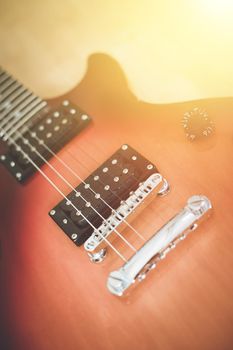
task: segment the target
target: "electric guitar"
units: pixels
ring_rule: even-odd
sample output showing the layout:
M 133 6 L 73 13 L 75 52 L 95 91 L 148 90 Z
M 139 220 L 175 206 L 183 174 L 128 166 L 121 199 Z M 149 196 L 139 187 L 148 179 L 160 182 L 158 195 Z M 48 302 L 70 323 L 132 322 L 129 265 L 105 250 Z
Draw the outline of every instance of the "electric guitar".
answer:
M 1 313 L 3 334 L 2 349 L 44 350 L 133 349 L 232 349 L 233 301 L 232 265 L 233 225 L 232 215 L 233 199 L 232 179 L 233 175 L 232 151 L 233 133 L 233 98 L 203 100 L 163 105 L 152 105 L 138 100 L 130 91 L 123 73 L 106 55 L 96 55 L 99 71 L 88 71 L 77 87 L 65 95 L 51 100 L 43 100 L 21 84 L 1 67 L 0 74 L 0 94 L 1 180 L 0 184 L 1 236 Z

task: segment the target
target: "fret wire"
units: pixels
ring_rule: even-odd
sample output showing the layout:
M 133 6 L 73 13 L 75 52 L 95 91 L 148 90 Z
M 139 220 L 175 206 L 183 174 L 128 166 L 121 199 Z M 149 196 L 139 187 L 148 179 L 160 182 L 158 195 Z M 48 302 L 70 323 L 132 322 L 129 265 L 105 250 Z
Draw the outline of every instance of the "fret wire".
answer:
M 14 84 L 15 81 L 14 80 L 10 78 L 11 79 L 9 79 L 6 81 L 4 83 L 0 88 L 0 92 L 1 94 L 5 92 L 3 91 L 5 91 L 13 84 Z
M 7 77 L 7 76 L 6 72 L 2 72 L 4 73 L 0 76 L 0 85 L 1 83 L 1 82 L 5 80 Z
M 2 95 L 2 101 L 0 98 L 0 112 L 4 110 L 5 109 L 4 105 L 7 105 L 9 103 L 15 102 L 13 101 L 25 91 L 29 91 L 24 87 L 19 84 L 15 85 L 10 89 L 6 95 Z M 7 99 L 7 101 L 4 100 Z
M 9 125 L 3 126 L 6 124 L 3 120 L 3 123 L 0 124 L 0 128 L 4 126 L 6 132 L 10 131 L 11 128 L 15 127 L 17 123 L 19 123 L 22 119 L 24 117 L 29 113 L 30 113 L 32 109 L 38 105 L 41 101 L 41 99 L 34 96 L 30 96 L 29 101 L 28 103 L 27 101 L 26 107 L 22 108 L 22 110 L 20 110 L 15 114 L 19 114 L 18 118 L 11 118 L 11 121 L 7 124 Z
M 47 105 L 47 102 L 45 101 L 43 101 L 38 105 L 24 118 L 20 120 L 20 123 L 19 123 L 9 132 L 7 134 L 3 139 L 5 141 L 7 141 L 9 137 L 10 136 L 14 134 L 20 128 L 32 117 L 41 110 Z
M 12 104 L 10 108 L 3 112 L 1 120 L 4 118 L 5 118 L 1 124 L 0 122 L 0 127 L 3 126 L 13 118 L 15 117 L 15 114 L 17 114 L 21 112 L 32 100 L 36 98 L 36 96 L 32 95 L 32 93 L 28 91 L 26 91 L 26 92 L 20 95 Z
M 6 73 L 4 73 L 0 78 L 0 85 L 10 78 L 10 76 Z

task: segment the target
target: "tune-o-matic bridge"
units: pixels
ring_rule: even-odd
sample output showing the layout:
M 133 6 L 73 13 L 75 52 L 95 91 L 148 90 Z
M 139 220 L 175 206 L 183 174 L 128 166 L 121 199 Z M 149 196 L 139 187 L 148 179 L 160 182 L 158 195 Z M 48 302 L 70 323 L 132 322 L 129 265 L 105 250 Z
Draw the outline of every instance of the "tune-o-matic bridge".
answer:
M 118 270 L 110 273 L 107 284 L 107 286 L 110 292 L 118 296 L 122 296 L 135 282 L 144 280 L 148 272 L 155 268 L 158 261 L 164 258 L 169 251 L 175 247 L 177 243 L 185 238 L 187 234 L 197 228 L 199 222 L 212 208 L 211 203 L 207 197 L 197 195 L 197 196 L 190 197 L 184 209 L 169 221 L 150 239 Z
M 105 240 L 109 235 L 114 233 L 130 214 L 136 210 L 140 205 L 150 194 L 155 192 L 162 194 L 168 190 L 168 184 L 162 177 L 154 165 L 128 145 L 124 145 L 96 170 L 82 183 L 78 185 L 75 190 L 68 194 L 67 199 L 62 201 L 54 208 L 50 211 L 50 215 L 53 219 L 74 242 L 77 245 L 82 245 L 86 240 L 85 248 L 89 253 L 93 253 L 102 249 L 102 244 L 106 243 Z
M 8 149 L 6 154 L 0 155 L 0 160 L 15 178 L 20 182 L 24 182 L 37 170 L 29 160 L 27 156 L 39 167 L 52 157 L 52 152 L 56 153 L 85 127 L 90 121 L 90 117 L 79 108 L 67 100 L 64 101 L 55 109 L 47 105 L 47 102 L 38 97 L 0 68 L 0 139 L 6 143 Z

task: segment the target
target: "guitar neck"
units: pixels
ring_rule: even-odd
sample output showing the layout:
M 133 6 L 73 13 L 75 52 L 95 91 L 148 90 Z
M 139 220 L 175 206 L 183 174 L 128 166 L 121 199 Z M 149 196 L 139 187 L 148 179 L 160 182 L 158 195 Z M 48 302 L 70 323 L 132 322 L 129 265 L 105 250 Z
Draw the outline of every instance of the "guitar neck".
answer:
M 15 124 L 20 120 L 26 122 L 32 118 L 47 105 L 47 102 L 43 100 L 38 96 L 28 89 L 0 67 L 0 125 L 1 131 L 0 135 L 3 139 L 4 135 L 4 131 L 8 130 Z

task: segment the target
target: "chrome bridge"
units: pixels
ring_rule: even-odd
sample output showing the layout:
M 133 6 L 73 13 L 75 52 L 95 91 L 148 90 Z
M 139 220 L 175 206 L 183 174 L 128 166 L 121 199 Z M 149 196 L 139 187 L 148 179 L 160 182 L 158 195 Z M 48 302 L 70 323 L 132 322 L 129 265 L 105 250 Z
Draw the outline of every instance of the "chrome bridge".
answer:
M 166 181 L 159 173 L 153 174 L 145 181 L 134 191 L 131 194 L 117 209 L 112 211 L 112 215 L 99 226 L 87 240 L 84 244 L 85 250 L 90 253 L 94 252 L 98 247 L 104 243 L 105 238 L 106 238 L 127 219 L 127 217 L 135 211 L 140 205 L 143 202 L 157 189 L 157 194 L 163 195 L 168 189 L 168 185 Z
M 157 262 L 164 258 L 169 251 L 175 247 L 178 242 L 186 237 L 188 233 L 196 229 L 200 220 L 208 214 L 212 207 L 210 200 L 206 197 L 197 195 L 191 197 L 184 208 L 176 216 L 171 219 L 158 231 L 118 270 L 110 273 L 107 283 L 107 287 L 110 292 L 115 295 L 120 296 L 124 295 L 127 290 L 137 281 L 141 281 L 146 277 L 147 273 L 156 267 Z

